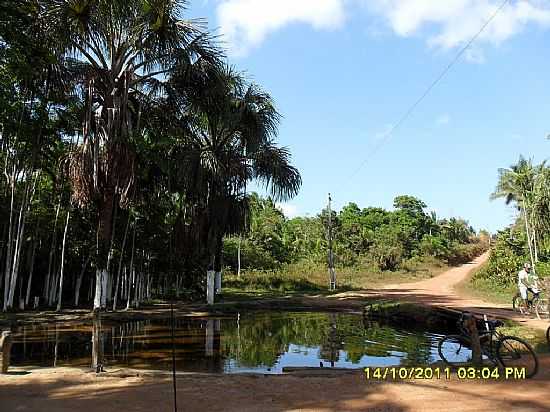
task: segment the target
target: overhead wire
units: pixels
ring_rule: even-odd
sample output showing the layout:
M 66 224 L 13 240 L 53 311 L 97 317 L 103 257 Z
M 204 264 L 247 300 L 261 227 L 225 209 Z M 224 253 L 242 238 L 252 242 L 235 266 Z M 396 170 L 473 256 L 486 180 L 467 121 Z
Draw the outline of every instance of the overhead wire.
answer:
M 404 113 L 399 119 L 382 137 L 374 148 L 362 162 L 359 166 L 350 176 L 347 180 L 349 182 L 359 173 L 378 152 L 390 139 L 395 131 L 399 129 L 412 114 L 415 110 L 430 93 L 441 81 L 451 69 L 461 58 L 464 54 L 487 28 L 491 23 L 502 11 L 509 2 L 510 4 L 510 0 L 504 0 L 501 4 L 483 25 L 480 29 L 459 51 L 451 61 L 436 78 L 432 81 L 428 87 L 422 94 Z

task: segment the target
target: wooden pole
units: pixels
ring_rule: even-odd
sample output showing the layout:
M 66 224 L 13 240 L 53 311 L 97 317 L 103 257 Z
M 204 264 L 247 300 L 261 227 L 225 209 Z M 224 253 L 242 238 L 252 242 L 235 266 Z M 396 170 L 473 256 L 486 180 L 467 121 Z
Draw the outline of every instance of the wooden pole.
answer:
M 329 192 L 328 199 L 328 244 L 329 248 L 328 257 L 329 281 L 329 290 L 334 291 L 336 288 L 336 273 L 334 267 L 333 243 L 332 234 L 332 224 L 331 195 Z
M 469 331 L 472 347 L 472 363 L 476 366 L 481 366 L 482 362 L 481 349 L 480 340 L 475 317 L 471 315 L 465 322 L 465 328 Z

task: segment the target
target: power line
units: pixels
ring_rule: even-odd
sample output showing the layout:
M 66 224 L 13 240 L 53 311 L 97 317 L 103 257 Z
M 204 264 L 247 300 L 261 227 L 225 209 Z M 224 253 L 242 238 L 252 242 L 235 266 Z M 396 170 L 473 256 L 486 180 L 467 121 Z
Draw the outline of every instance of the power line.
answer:
M 457 54 L 453 60 L 452 60 L 429 86 L 425 91 L 408 109 L 395 124 L 389 130 L 360 165 L 353 173 L 348 180 L 349 181 L 354 178 L 357 174 L 390 138 L 395 131 L 405 122 L 419 105 L 439 83 L 470 47 L 511 0 L 504 0 L 497 10 L 489 18 L 480 29 Z

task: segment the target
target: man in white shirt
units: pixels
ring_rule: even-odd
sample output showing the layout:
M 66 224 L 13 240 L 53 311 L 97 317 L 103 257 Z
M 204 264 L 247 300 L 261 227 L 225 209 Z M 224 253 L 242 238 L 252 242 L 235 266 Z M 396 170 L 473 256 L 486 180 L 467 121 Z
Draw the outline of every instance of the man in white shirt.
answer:
M 528 305 L 528 291 L 531 291 L 534 295 L 538 295 L 539 291 L 538 286 L 538 278 L 535 274 L 531 275 L 531 266 L 529 263 L 525 263 L 523 269 L 518 274 L 518 287 L 522 298 L 525 304 Z

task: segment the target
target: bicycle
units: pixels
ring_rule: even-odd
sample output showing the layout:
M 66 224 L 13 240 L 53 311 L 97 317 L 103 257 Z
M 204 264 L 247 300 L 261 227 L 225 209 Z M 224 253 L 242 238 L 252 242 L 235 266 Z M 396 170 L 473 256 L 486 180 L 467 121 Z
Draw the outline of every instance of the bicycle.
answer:
M 543 295 L 541 291 L 536 293 L 530 288 L 528 288 L 528 294 L 531 293 L 533 298 L 531 300 L 528 296 L 527 302 L 524 302 L 521 296 L 520 292 L 518 292 L 514 295 L 512 303 L 514 311 L 519 312 L 523 314 L 530 315 L 534 314 L 539 320 L 547 318 L 550 316 L 549 310 L 549 306 L 547 300 Z
M 478 329 L 481 349 L 482 362 L 490 362 L 493 366 L 504 368 L 508 367 L 525 368 L 526 379 L 535 376 L 538 371 L 538 357 L 530 345 L 521 339 L 513 336 L 506 336 L 498 332 L 497 328 L 504 325 L 502 321 L 496 320 L 481 320 L 474 317 L 477 323 L 483 322 Z M 462 313 L 457 323 L 460 335 L 448 335 L 441 338 L 438 344 L 438 353 L 443 362 L 451 367 L 458 367 L 468 365 L 473 359 L 472 347 L 470 334 L 463 323 L 473 315 Z

